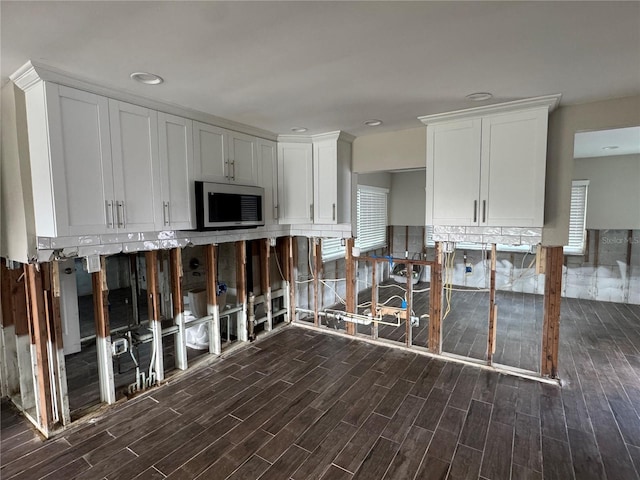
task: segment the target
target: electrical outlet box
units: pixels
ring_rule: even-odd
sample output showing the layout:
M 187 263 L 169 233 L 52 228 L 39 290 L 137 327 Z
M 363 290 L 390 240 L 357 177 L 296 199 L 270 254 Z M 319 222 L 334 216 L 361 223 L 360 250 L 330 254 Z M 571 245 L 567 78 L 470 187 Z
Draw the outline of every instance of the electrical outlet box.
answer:
M 473 268 L 472 264 L 468 263 L 466 263 L 465 266 L 465 274 L 467 275 L 471 275 L 473 272 Z
M 92 255 L 84 258 L 85 269 L 89 273 L 93 273 L 101 271 L 101 263 L 99 255 Z
M 118 356 L 123 354 L 127 352 L 128 350 L 128 342 L 126 338 L 116 338 L 112 343 L 112 355 L 114 356 Z

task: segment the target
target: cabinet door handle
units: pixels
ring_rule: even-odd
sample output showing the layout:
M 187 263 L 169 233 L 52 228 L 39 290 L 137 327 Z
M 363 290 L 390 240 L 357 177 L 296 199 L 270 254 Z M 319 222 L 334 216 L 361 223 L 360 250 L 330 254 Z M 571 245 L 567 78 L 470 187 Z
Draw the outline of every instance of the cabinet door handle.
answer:
M 231 180 L 235 181 L 235 161 L 231 161 L 230 164 L 233 168 L 233 171 L 231 175 Z
M 313 221 L 314 214 L 313 205 L 314 204 L 310 204 L 310 220 Z
M 486 200 L 483 200 L 483 207 L 482 218 L 482 222 L 485 223 L 486 221 Z
M 473 222 L 476 223 L 477 221 L 477 200 L 474 200 L 473 215 Z
M 110 229 L 114 228 L 113 209 L 113 203 L 109 200 L 105 201 L 106 207 L 106 220 L 107 228 L 111 228 Z
M 126 226 L 125 211 L 124 202 L 117 201 L 116 204 L 117 218 L 117 222 L 118 228 L 123 228 Z
M 163 202 L 163 214 L 164 226 L 168 226 L 170 223 L 170 214 L 169 203 L 170 202 L 167 201 Z
M 274 219 L 278 219 L 278 205 L 274 205 Z
M 229 159 L 226 159 L 225 162 L 225 178 L 228 180 L 230 180 L 230 176 L 229 169 L 230 168 L 229 163 Z
M 332 220 L 335 221 L 336 219 L 336 205 L 334 202 L 332 205 L 333 211 L 332 216 Z

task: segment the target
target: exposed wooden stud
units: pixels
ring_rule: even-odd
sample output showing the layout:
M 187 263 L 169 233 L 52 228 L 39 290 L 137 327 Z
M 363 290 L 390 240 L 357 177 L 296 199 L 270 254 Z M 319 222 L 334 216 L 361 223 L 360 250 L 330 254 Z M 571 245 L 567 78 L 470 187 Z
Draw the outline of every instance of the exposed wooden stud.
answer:
M 50 374 L 50 361 L 49 352 L 47 346 L 48 340 L 47 318 L 42 273 L 38 270 L 36 265 L 28 264 L 25 268 L 29 308 L 29 321 L 36 354 L 34 373 L 37 379 L 37 403 L 38 419 L 40 426 L 45 432 L 49 432 L 53 426 L 53 405 L 51 395 L 52 380 Z
M 408 258 L 409 246 L 409 225 L 405 226 L 405 258 Z
M 248 341 L 247 308 L 247 277 L 246 266 L 247 260 L 246 249 L 246 245 L 245 241 L 235 241 L 236 261 L 236 287 L 237 303 L 242 305 L 243 307 L 241 311 L 237 313 L 237 328 L 238 340 L 243 341 Z
M 3 327 L 8 327 L 14 325 L 13 301 L 16 294 L 17 281 L 15 282 L 11 273 L 12 271 L 7 268 L 4 261 L 0 261 L 0 276 L 1 298 L 0 306 L 2 310 L 2 318 L 0 319 Z M 24 290 L 22 286 L 22 296 L 24 296 Z
M 100 393 L 101 401 L 110 404 L 116 402 L 113 372 L 108 304 L 108 294 L 107 277 L 105 257 L 101 257 L 101 267 L 100 271 L 92 273 L 92 285 L 96 336 L 97 358 L 100 387 Z
M 429 331 L 428 346 L 430 351 L 435 354 L 440 354 L 442 351 L 442 328 L 441 330 L 442 317 L 442 242 L 435 242 L 435 259 L 430 268 L 431 275 L 430 282 L 429 319 Z
M 160 381 L 164 379 L 162 333 L 158 270 L 159 269 L 158 262 L 159 258 L 158 251 L 145 251 L 147 288 L 147 296 L 149 325 L 152 332 L 155 352 L 153 369 L 155 374 L 155 380 Z M 152 377 L 149 382 L 154 382 Z
M 628 303 L 629 299 L 629 295 L 631 278 L 631 270 L 632 248 L 632 244 L 634 243 L 633 234 L 633 230 L 629 228 L 628 232 L 626 258 L 626 264 L 627 266 L 626 271 L 625 286 L 623 296 L 623 301 Z
M 546 261 L 546 249 L 540 245 L 537 245 L 536 259 L 536 263 L 535 272 L 537 275 L 545 273 Z
M 294 237 L 290 236 L 287 240 L 288 249 L 287 250 L 288 279 L 289 283 L 289 322 L 294 322 L 297 318 L 296 311 L 296 283 L 295 266 L 297 262 L 297 242 L 294 241 Z
M 376 315 L 375 314 L 377 307 L 378 298 L 377 279 L 377 262 L 372 262 L 372 269 L 371 302 L 371 309 L 372 315 Z M 377 340 L 379 332 L 379 328 L 378 323 L 374 322 L 373 321 L 371 330 L 372 338 Z
M 53 261 L 51 265 L 49 276 L 50 280 L 50 320 L 49 324 L 51 329 L 50 337 L 52 342 L 55 363 L 54 374 L 56 386 L 58 392 L 57 399 L 57 405 L 61 423 L 64 425 L 70 424 L 70 412 L 67 385 L 66 366 L 62 333 L 60 276 L 59 265 L 59 261 Z
M 131 294 L 132 298 L 131 303 L 134 324 L 139 325 L 140 321 L 139 311 L 138 292 L 139 285 L 138 278 L 138 253 L 128 254 L 129 260 L 129 265 L 130 287 Z
M 207 310 L 207 315 L 213 318 L 208 324 L 209 330 L 209 353 L 217 355 L 221 354 L 221 340 L 220 325 L 219 308 L 217 296 L 217 261 L 218 249 L 216 245 L 210 244 L 204 247 L 205 258 L 206 286 Z
M 584 262 L 589 262 L 590 252 L 591 231 L 587 229 L 586 232 L 585 245 Z
M 390 224 L 387 228 L 387 244 L 388 242 L 387 251 L 387 255 L 392 257 L 393 253 L 393 239 L 394 227 Z
M 489 295 L 489 309 L 488 332 L 487 362 L 490 366 L 493 362 L 493 355 L 496 349 L 495 340 L 496 342 L 496 316 L 497 312 L 495 300 L 496 294 L 496 271 L 497 253 L 496 244 L 491 244 L 490 276 Z
M 594 233 L 594 256 L 593 265 L 595 271 L 599 265 L 599 260 L 600 238 L 600 230 L 595 230 Z
M 185 325 L 184 320 L 184 304 L 182 288 L 183 269 L 182 262 L 182 248 L 175 248 L 170 250 L 169 255 L 169 270 L 171 287 L 172 309 L 174 324 L 178 326 L 178 332 L 175 338 L 175 365 L 178 370 L 186 370 L 188 366 Z
M 560 319 L 561 290 L 562 284 L 563 247 L 544 247 L 546 250 L 546 265 L 544 303 L 544 315 L 543 326 L 541 375 L 557 378 L 558 370 L 558 351 L 559 341 Z
M 271 262 L 271 241 L 269 238 L 265 238 L 260 241 L 260 273 L 261 291 L 265 301 L 265 308 L 267 320 L 265 324 L 265 331 L 271 331 L 273 326 L 272 309 L 271 286 L 270 266 Z
M 356 287 L 356 261 L 352 255 L 352 251 L 354 244 L 354 238 L 346 239 L 345 257 L 346 277 L 346 312 L 352 313 L 356 313 L 356 297 L 355 293 Z M 346 332 L 351 335 L 355 335 L 356 331 L 356 325 L 351 322 L 346 322 Z
M 313 280 L 314 302 L 314 325 L 319 326 L 319 316 L 318 312 L 320 308 L 319 297 L 319 279 L 321 271 L 322 265 L 322 260 L 321 247 L 322 239 L 313 239 L 313 253 L 314 265 Z
M 413 270 L 413 265 L 410 261 L 406 263 L 407 273 L 406 300 L 406 309 L 405 326 L 406 330 L 405 335 L 405 344 L 408 348 L 412 346 L 412 332 L 413 334 L 411 323 L 412 310 L 412 306 Z

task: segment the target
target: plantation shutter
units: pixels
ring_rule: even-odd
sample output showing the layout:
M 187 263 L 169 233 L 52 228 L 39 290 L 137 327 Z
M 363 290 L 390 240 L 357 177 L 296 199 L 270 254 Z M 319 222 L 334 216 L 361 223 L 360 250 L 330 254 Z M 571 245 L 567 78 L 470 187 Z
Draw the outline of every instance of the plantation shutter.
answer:
M 565 253 L 583 254 L 585 246 L 585 228 L 587 200 L 588 181 L 572 181 L 569 229 L 569 237 L 567 246 L 564 249 Z
M 356 245 L 363 252 L 386 246 L 387 220 L 387 198 L 388 190 L 374 187 L 364 186 L 359 186 L 357 193 L 357 234 Z

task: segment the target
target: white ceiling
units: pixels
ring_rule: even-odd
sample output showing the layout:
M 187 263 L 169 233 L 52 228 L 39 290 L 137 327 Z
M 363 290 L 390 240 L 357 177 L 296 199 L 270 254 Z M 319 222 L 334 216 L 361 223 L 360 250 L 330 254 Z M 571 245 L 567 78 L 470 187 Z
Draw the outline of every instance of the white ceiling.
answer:
M 640 2 L 337 2 L 114 2 L 4 1 L 0 1 L 1 27 L 1 82 L 30 58 L 105 85 L 192 108 L 278 133 L 289 133 L 292 127 L 305 126 L 311 134 L 341 129 L 356 135 L 421 126 L 416 117 L 476 105 L 463 97 L 476 91 L 492 91 L 497 102 L 561 92 L 563 105 L 640 94 Z M 162 86 L 146 87 L 129 80 L 129 73 L 142 70 L 157 73 L 167 80 Z M 365 119 L 381 118 L 385 125 L 374 128 L 362 126 Z
M 588 158 L 640 154 L 640 126 L 597 131 L 587 132 L 580 132 L 575 134 L 574 149 L 574 158 Z

